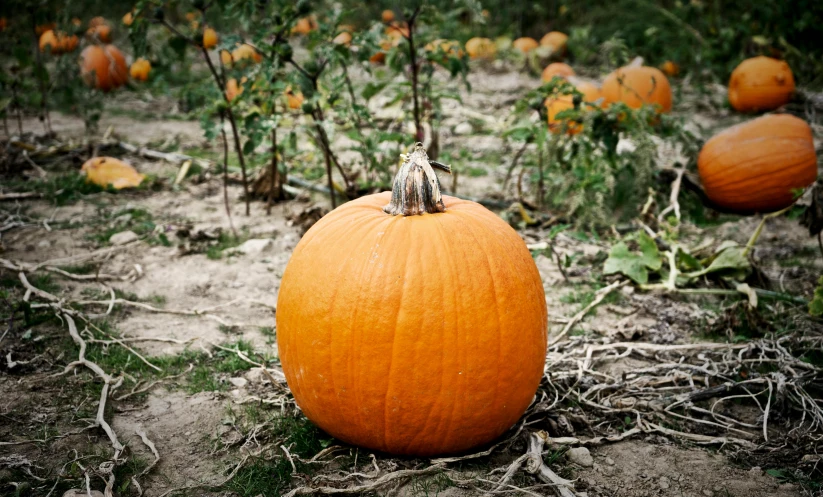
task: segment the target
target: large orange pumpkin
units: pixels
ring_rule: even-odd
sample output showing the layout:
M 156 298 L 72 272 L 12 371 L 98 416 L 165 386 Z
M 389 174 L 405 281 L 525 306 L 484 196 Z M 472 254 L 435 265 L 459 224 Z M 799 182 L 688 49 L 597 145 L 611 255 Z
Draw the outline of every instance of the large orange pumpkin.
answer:
M 618 69 L 607 76 L 603 83 L 602 90 L 606 105 L 617 102 L 623 102 L 632 108 L 640 108 L 643 104 L 658 105 L 662 112 L 670 112 L 672 107 L 672 92 L 667 78 L 658 68 L 644 66 L 627 66 Z
M 792 71 L 788 64 L 784 61 L 763 56 L 746 59 L 733 71 L 729 82 L 728 95 L 731 106 L 741 112 L 752 112 L 772 110 L 790 102 L 795 89 L 795 83 Z
M 115 189 L 132 188 L 138 187 L 145 178 L 145 175 L 139 173 L 130 165 L 115 158 L 109 157 L 95 157 L 84 163 L 81 168 L 81 173 L 86 176 L 86 181 L 105 188 L 110 186 Z
M 772 212 L 788 206 L 794 201 L 795 192 L 813 183 L 817 176 L 817 162 L 811 129 L 805 121 L 790 115 L 768 115 L 732 127 L 719 133 L 706 142 L 698 157 L 698 168 L 703 186 L 708 197 L 719 206 L 741 212 Z
M 561 56 L 565 54 L 567 44 L 568 36 L 562 32 L 552 31 L 543 36 L 540 41 L 540 46 L 548 46 L 552 48 L 553 53 Z
M 495 56 L 497 51 L 495 43 L 489 38 L 475 37 L 468 40 L 465 46 L 470 58 L 475 59 L 479 58 L 482 59 L 493 59 Z
M 575 71 L 567 64 L 560 62 L 556 62 L 548 65 L 544 70 L 541 77 L 542 81 L 547 82 L 551 81 L 555 77 L 559 77 L 563 79 L 575 75 Z
M 528 37 L 522 37 L 515 40 L 512 44 L 513 47 L 523 53 L 527 53 L 532 50 L 539 46 L 537 41 L 532 38 Z
M 439 184 L 421 144 L 404 159 L 392 191 L 366 196 L 342 205 L 311 227 L 296 247 L 282 277 L 277 306 L 277 340 L 284 373 L 296 401 L 307 417 L 328 433 L 350 444 L 395 454 L 427 456 L 464 451 L 493 440 L 516 422 L 533 398 L 544 370 L 547 324 L 545 293 L 533 259 L 520 236 L 496 215 L 477 203 L 440 195 Z
M 121 51 L 112 45 L 90 45 L 82 51 L 80 57 L 81 73 L 87 84 L 106 92 L 125 84 L 128 78 L 128 70 L 124 56 Z

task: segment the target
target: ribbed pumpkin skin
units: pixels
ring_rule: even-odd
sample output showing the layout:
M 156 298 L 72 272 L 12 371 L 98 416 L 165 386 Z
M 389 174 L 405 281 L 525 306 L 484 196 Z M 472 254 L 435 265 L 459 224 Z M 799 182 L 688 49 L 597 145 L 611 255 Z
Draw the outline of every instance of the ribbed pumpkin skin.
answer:
M 515 40 L 512 44 L 513 47 L 523 53 L 527 53 L 539 46 L 538 42 L 532 38 L 528 37 L 522 37 Z
M 559 77 L 564 79 L 570 76 L 575 76 L 575 71 L 569 65 L 561 62 L 556 62 L 548 65 L 543 71 L 541 76 L 542 82 L 549 82 L 555 77 Z
M 786 207 L 791 204 L 794 198 L 793 190 L 804 188 L 814 182 L 817 176 L 817 161 L 810 127 L 805 121 L 790 115 L 767 115 L 722 131 L 706 142 L 698 157 L 698 169 L 705 192 L 712 201 L 725 208 L 741 212 L 772 212 Z
M 795 83 L 792 71 L 785 61 L 762 56 L 746 59 L 733 71 L 729 82 L 728 96 L 730 103 L 734 109 L 740 112 L 753 112 L 773 110 L 789 102 L 795 90 Z
M 121 51 L 112 45 L 90 45 L 81 52 L 80 58 L 81 72 L 84 79 L 88 85 L 93 86 L 102 91 L 107 92 L 126 83 L 129 73 L 124 56 Z
M 425 456 L 463 451 L 493 440 L 514 424 L 531 402 L 543 372 L 547 340 L 547 315 L 544 291 L 537 269 L 521 238 L 500 218 L 476 203 L 443 196 L 447 212 L 417 216 L 391 216 L 381 211 L 391 198 L 390 191 L 346 203 L 313 225 L 296 247 L 283 276 L 277 306 L 277 332 L 279 352 L 286 378 L 297 402 L 307 417 L 328 433 L 348 443 L 394 454 Z
M 663 112 L 670 112 L 672 107 L 672 95 L 670 86 L 667 78 L 659 69 L 647 66 L 633 67 L 627 66 L 619 69 L 608 75 L 604 81 L 602 88 L 605 104 L 609 104 L 622 101 L 632 108 L 639 108 L 644 104 L 658 104 Z

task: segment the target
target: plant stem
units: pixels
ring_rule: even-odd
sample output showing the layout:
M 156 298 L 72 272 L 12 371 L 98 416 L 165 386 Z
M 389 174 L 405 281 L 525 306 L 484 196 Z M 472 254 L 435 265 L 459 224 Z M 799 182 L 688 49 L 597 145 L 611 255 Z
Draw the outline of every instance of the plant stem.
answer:
M 423 130 L 421 124 L 418 96 L 418 74 L 419 68 L 417 63 L 417 59 L 414 41 L 414 31 L 415 21 L 421 7 L 418 7 L 408 21 L 408 42 L 412 76 L 413 105 L 414 111 L 414 116 L 416 132 L 416 141 L 423 142 Z
M 383 211 L 393 216 L 398 215 L 409 216 L 420 215 L 427 213 L 432 214 L 445 211 L 445 205 L 442 198 L 440 182 L 435 173 L 433 167 L 451 173 L 450 166 L 430 161 L 422 144 L 418 142 L 410 154 L 402 156 L 404 160 L 398 171 L 393 183 L 391 200 L 389 204 L 383 207 Z
M 519 160 L 525 151 L 529 144 L 529 140 L 526 140 L 521 148 L 517 152 L 508 168 L 502 187 L 502 191 L 505 192 L 506 189 L 511 178 L 511 176 Z
M 223 190 L 224 204 L 228 219 L 229 219 L 229 225 L 235 239 L 237 238 L 237 233 L 234 227 L 230 207 L 227 188 L 228 186 L 228 142 L 224 125 L 224 116 L 221 112 L 221 131 L 224 150 L 223 177 Z
M 543 164 L 543 152 L 542 147 L 538 152 L 538 171 L 539 175 L 537 195 L 536 201 L 535 203 L 538 209 L 542 206 L 543 198 L 544 183 Z
M 794 206 L 794 202 L 793 204 L 779 211 L 764 215 L 762 219 L 758 225 L 755 231 L 752 235 L 745 248 L 743 252 L 743 256 L 746 257 L 751 251 L 755 245 L 768 219 L 774 218 L 780 216 L 789 210 Z
M 279 169 L 278 171 L 277 131 L 276 126 L 272 130 L 272 149 L 273 155 L 271 164 L 270 181 L 267 203 L 267 214 L 270 215 L 273 201 L 274 190 L 276 186 L 278 190 L 277 199 L 281 197 L 280 193 L 282 189 L 278 183 Z
M 33 16 L 32 19 L 32 26 L 34 30 L 34 48 L 36 59 L 37 78 L 41 93 L 41 118 L 47 134 L 51 134 L 51 127 L 50 118 L 47 105 L 47 93 L 43 76 L 46 72 L 42 63 L 41 54 L 39 48 L 39 41 L 36 34 L 36 22 Z
M 21 108 L 17 94 L 17 80 L 16 77 L 11 86 L 13 103 L 16 110 L 16 115 L 18 126 L 18 132 L 21 137 L 23 133 L 22 124 Z

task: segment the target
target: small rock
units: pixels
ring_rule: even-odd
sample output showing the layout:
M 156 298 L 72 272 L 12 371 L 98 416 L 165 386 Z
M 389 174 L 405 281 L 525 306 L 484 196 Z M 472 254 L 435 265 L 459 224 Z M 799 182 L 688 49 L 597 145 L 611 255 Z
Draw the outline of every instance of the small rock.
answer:
M 712 490 L 706 489 L 702 491 L 703 495 L 704 495 L 707 497 L 711 497 L 715 494 L 714 493 Z
M 664 476 L 660 478 L 658 483 L 661 489 L 666 490 L 670 488 L 670 481 L 668 477 Z
M 592 467 L 594 462 L 592 457 L 588 449 L 584 447 L 578 447 L 569 449 L 565 454 L 569 461 L 582 467 Z
M 615 465 L 615 461 L 612 458 L 608 457 L 607 457 L 604 462 L 608 465 L 612 466 Z
M 251 239 L 231 250 L 233 252 L 248 255 L 258 255 L 270 250 L 273 246 L 273 240 L 269 239 Z
M 137 234 L 132 231 L 128 230 L 117 233 L 113 235 L 109 238 L 109 242 L 113 245 L 117 246 L 126 244 L 134 241 L 139 238 Z
M 38 247 L 43 248 L 47 248 L 51 246 L 51 241 L 47 240 L 42 240 L 38 243 Z
M 233 385 L 239 388 L 244 388 L 248 382 L 249 381 L 245 378 L 241 377 L 234 377 L 229 379 L 229 382 Z
M 65 492 L 62 497 L 88 497 L 88 492 L 84 488 L 83 490 L 77 489 L 72 489 Z M 93 497 L 104 497 L 104 494 L 101 492 L 96 490 L 92 490 L 90 495 Z
M 460 122 L 454 129 L 454 135 L 468 135 L 472 133 L 473 129 L 471 125 L 467 122 Z
M 754 475 L 758 475 L 758 476 L 762 474 L 762 469 L 758 466 L 754 466 L 756 467 L 752 467 L 749 471 L 750 474 Z

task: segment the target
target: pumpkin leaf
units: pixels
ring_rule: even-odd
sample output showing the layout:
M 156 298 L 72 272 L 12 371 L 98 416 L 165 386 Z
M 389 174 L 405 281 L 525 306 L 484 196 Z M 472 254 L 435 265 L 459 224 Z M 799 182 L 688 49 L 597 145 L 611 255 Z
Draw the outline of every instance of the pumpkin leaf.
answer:
M 649 270 L 660 271 L 662 264 L 658 248 L 654 240 L 645 233 L 641 232 L 636 238 L 641 253 L 631 251 L 625 242 L 619 242 L 610 249 L 609 255 L 604 265 L 604 274 L 622 274 L 639 284 L 647 284 L 649 277 Z
M 821 276 L 818 281 L 818 285 L 814 292 L 813 297 L 809 303 L 809 311 L 810 315 L 815 316 L 823 316 L 823 276 Z
M 701 270 L 686 274 L 685 276 L 691 279 L 706 275 L 712 273 L 727 273 L 724 275 L 736 280 L 741 280 L 750 272 L 751 268 L 750 264 L 745 254 L 745 248 L 733 242 L 725 241 L 719 247 L 715 257 L 708 266 Z

